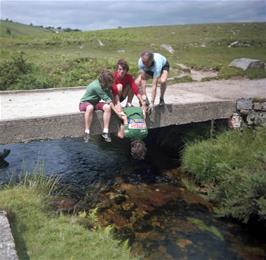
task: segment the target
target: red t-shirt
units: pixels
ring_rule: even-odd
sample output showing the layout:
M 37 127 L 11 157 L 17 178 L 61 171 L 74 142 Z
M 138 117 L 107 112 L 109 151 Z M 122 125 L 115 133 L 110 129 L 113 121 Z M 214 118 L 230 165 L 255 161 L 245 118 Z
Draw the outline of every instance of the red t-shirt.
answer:
M 114 82 L 112 86 L 112 89 L 113 95 L 118 95 L 118 90 L 116 85 L 118 84 L 122 84 L 122 87 L 125 88 L 127 84 L 128 85 L 130 86 L 134 94 L 137 95 L 139 93 L 137 85 L 136 85 L 134 80 L 131 74 L 126 74 L 123 79 L 119 78 L 119 76 L 117 72 L 114 72 L 113 77 L 114 75 Z

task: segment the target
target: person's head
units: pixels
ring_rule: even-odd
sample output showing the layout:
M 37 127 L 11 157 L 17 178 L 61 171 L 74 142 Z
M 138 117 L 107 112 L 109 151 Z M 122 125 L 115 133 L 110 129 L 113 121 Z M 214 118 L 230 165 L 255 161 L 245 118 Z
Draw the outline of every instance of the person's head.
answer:
M 154 61 L 154 56 L 152 52 L 148 51 L 143 51 L 140 56 L 141 56 L 142 63 L 147 67 L 151 67 Z
M 112 72 L 108 70 L 105 69 L 101 71 L 99 75 L 98 79 L 102 88 L 111 88 L 112 85 L 114 81 L 114 78 Z
M 145 143 L 141 140 L 135 140 L 131 142 L 131 156 L 135 159 L 139 160 L 143 160 L 145 157 L 147 150 Z
M 129 66 L 127 62 L 125 60 L 121 59 L 119 59 L 116 65 L 116 70 L 119 75 L 120 78 L 123 78 L 129 70 Z

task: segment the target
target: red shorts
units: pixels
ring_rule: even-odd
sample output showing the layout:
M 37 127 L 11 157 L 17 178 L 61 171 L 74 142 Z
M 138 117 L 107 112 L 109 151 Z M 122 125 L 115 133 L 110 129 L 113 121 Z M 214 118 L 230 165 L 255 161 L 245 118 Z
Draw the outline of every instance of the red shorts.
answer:
M 95 105 L 94 105 L 91 103 L 87 101 L 85 102 L 83 102 L 79 104 L 79 109 L 81 112 L 85 112 L 87 108 L 88 105 L 93 105 L 95 111 L 96 110 L 102 110 L 103 112 L 103 106 L 108 103 L 100 102 Z

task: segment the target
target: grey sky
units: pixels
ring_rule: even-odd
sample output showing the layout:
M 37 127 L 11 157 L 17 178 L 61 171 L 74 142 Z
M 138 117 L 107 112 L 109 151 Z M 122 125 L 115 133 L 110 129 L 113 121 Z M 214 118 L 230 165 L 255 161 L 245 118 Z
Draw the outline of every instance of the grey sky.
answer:
M 89 30 L 123 27 L 133 27 L 155 25 L 169 25 L 180 24 L 203 23 L 228 22 L 249 22 L 253 21 L 266 22 L 266 0 L 165 0 L 129 0 L 99 0 L 95 1 L 87 0 L 58 0 L 54 1 L 46 0 L 1 0 L 1 19 L 10 19 L 21 23 L 56 27 L 60 26 L 64 28 L 70 27 L 85 30 Z

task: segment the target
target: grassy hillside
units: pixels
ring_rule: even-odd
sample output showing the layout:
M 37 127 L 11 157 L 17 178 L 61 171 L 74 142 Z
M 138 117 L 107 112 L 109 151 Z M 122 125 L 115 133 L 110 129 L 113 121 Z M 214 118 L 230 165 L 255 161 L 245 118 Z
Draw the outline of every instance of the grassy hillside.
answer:
M 181 68 L 177 65 L 181 63 L 194 68 L 214 69 L 219 72 L 219 78 L 228 78 L 233 76 L 266 77 L 266 70 L 244 72 L 227 66 L 233 59 L 242 57 L 258 59 L 266 61 L 266 23 L 247 23 L 245 24 L 220 24 L 163 26 L 157 27 L 125 28 L 87 32 L 47 33 L 37 36 L 33 34 L 13 37 L 0 37 L 2 64 L 6 62 L 12 67 L 14 63 L 14 54 L 22 52 L 25 60 L 32 65 L 31 73 L 42 75 L 41 80 L 31 80 L 28 75 L 26 82 L 20 80 L 18 85 L 15 81 L 6 88 L 27 88 L 73 86 L 84 85 L 95 78 L 99 70 L 104 67 L 113 69 L 117 59 L 124 58 L 129 62 L 131 74 L 137 75 L 137 61 L 139 54 L 142 50 L 147 49 L 161 53 L 169 59 L 171 66 L 171 77 L 179 74 Z M 171 53 L 162 47 L 162 44 L 171 45 L 175 53 Z M 228 45 L 235 41 L 239 42 L 238 47 L 228 48 Z
M 49 32 L 49 30 L 39 27 L 35 26 L 31 26 L 15 22 L 10 21 L 6 21 L 0 20 L 0 35 L 1 37 L 8 36 L 13 36 L 28 35 L 32 35 L 41 34 Z

